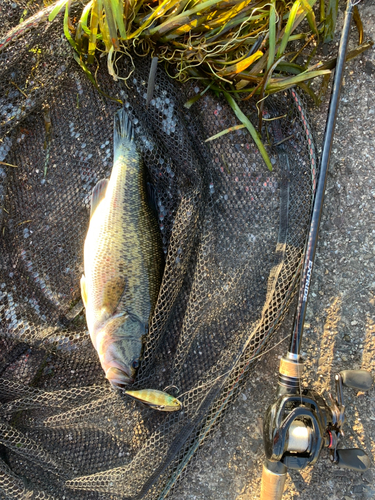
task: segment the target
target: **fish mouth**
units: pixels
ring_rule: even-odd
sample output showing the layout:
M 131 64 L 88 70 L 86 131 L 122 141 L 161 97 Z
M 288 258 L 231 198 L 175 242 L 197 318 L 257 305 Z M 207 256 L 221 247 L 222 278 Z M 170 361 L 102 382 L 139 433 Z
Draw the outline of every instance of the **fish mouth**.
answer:
M 133 383 L 134 379 L 129 368 L 125 367 L 121 369 L 117 367 L 110 367 L 106 373 L 106 377 L 114 388 L 118 388 L 122 389 L 125 386 Z

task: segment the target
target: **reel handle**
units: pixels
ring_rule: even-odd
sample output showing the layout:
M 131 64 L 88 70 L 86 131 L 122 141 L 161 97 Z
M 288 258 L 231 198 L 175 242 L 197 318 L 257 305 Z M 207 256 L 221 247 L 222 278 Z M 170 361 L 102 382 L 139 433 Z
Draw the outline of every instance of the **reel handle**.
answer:
M 343 384 L 348 387 L 363 391 L 368 391 L 372 387 L 373 383 L 372 376 L 368 371 L 362 370 L 345 370 L 340 372 Z
M 281 500 L 283 493 L 286 479 L 287 471 L 287 467 L 281 462 L 272 462 L 266 459 L 263 465 L 261 488 L 260 500 Z
M 336 449 L 337 465 L 340 467 L 362 472 L 368 469 L 371 465 L 370 459 L 366 453 L 361 449 Z

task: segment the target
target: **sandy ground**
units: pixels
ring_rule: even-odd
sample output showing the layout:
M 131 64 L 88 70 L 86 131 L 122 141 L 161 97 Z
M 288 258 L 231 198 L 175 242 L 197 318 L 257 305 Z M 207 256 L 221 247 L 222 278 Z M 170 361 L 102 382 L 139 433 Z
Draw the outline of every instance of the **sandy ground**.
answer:
M 304 383 L 327 396 L 327 391 L 334 389 L 334 374 L 343 369 L 368 369 L 375 375 L 375 276 L 374 272 L 375 252 L 375 184 L 373 172 L 375 152 L 375 50 L 373 47 L 362 56 L 347 64 L 326 192 L 326 196 L 306 321 L 303 347 L 305 362 Z M 172 496 L 177 500 L 251 500 L 259 498 L 262 463 L 264 458 L 262 432 L 263 417 L 266 407 L 273 401 L 276 387 L 279 359 L 287 350 L 289 340 L 285 340 L 260 361 L 254 374 L 210 443 L 200 451 L 190 476 Z M 375 498 L 375 473 L 373 469 L 361 473 L 345 470 L 330 464 L 328 454 L 324 451 L 315 467 L 299 472 L 292 471 L 287 480 L 284 499 L 301 499 L 362 500 Z M 375 388 L 366 393 L 345 389 L 346 414 L 345 437 L 339 445 L 343 448 L 362 447 L 375 461 Z M 366 38 L 375 39 L 375 0 L 364 0 L 359 6 Z M 328 99 L 312 116 L 319 142 L 323 133 Z M 288 336 L 291 329 L 293 308 L 280 329 L 275 342 Z M 332 53 L 338 51 L 334 40 L 326 50 Z M 341 11 L 339 24 L 342 25 L 343 15 Z M 357 37 L 353 27 L 353 40 Z

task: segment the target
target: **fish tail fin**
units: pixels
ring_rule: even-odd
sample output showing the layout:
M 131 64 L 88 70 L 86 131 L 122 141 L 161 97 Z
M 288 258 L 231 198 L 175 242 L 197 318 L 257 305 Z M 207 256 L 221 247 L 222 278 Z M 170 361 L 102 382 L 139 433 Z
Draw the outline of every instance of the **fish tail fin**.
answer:
M 116 158 L 123 148 L 131 151 L 136 150 L 136 147 L 134 139 L 134 129 L 129 117 L 129 116 L 124 109 L 120 109 L 115 115 L 114 124 L 114 157 Z

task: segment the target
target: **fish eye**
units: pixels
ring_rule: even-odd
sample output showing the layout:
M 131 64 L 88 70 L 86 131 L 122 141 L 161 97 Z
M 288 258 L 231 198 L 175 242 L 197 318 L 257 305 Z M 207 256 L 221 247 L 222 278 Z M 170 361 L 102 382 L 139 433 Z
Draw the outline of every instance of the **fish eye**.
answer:
M 139 366 L 139 360 L 135 359 L 136 360 L 133 360 L 132 364 L 132 368 L 135 369 L 137 369 Z

